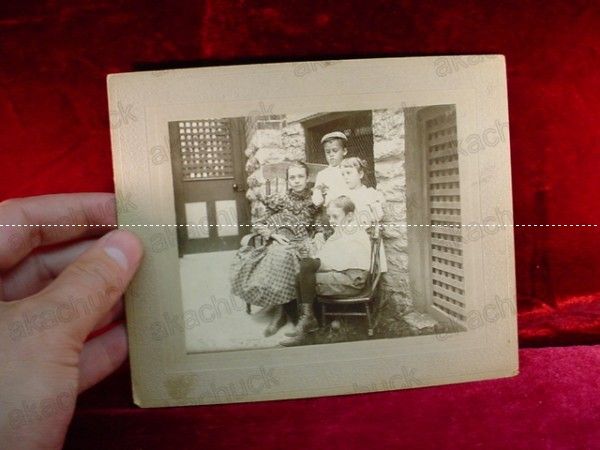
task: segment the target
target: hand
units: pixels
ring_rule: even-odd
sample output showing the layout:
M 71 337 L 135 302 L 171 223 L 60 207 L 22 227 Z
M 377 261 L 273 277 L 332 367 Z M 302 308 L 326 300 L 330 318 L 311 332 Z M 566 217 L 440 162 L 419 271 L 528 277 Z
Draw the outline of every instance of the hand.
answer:
M 307 244 L 303 244 L 305 245 L 300 245 L 298 248 L 298 256 L 301 258 L 306 258 L 310 257 L 310 250 Z
M 282 235 L 275 233 L 271 235 L 271 238 L 277 242 L 282 245 L 289 244 L 290 242 L 290 240 L 286 237 Z
M 122 312 L 121 295 L 137 269 L 142 256 L 142 246 L 137 237 L 128 231 L 116 230 L 106 233 L 110 226 L 28 227 L 0 227 L 0 441 L 5 448 L 61 448 L 74 410 L 77 394 L 91 387 L 119 367 L 127 356 L 127 343 L 124 325 L 117 325 L 102 333 Z M 0 203 L 0 224 L 33 225 L 67 223 L 78 225 L 107 225 L 116 223 L 114 194 L 89 193 L 52 195 L 11 200 Z
M 257 227 L 257 231 L 260 236 L 264 239 L 268 240 L 271 237 L 272 231 L 268 226 L 259 226 L 261 227 Z
M 311 199 L 313 203 L 316 207 L 320 207 L 324 202 L 324 198 L 322 193 L 319 189 L 315 188 L 312 195 Z
M 312 242 L 314 251 L 315 254 L 320 251 L 321 247 L 322 248 L 326 241 L 325 236 L 323 232 L 319 232 L 315 234 L 315 235 Z

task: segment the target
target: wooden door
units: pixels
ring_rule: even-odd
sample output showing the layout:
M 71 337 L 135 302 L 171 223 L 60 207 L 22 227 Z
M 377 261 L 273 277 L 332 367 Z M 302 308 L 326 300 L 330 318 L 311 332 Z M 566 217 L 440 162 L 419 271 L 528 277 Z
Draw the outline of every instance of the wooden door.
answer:
M 179 256 L 195 253 L 233 250 L 238 248 L 241 237 L 249 232 L 249 204 L 245 197 L 246 183 L 244 167 L 245 161 L 244 155 L 245 139 L 243 119 L 212 119 L 169 122 L 169 130 L 177 223 L 188 226 L 178 226 L 178 238 Z

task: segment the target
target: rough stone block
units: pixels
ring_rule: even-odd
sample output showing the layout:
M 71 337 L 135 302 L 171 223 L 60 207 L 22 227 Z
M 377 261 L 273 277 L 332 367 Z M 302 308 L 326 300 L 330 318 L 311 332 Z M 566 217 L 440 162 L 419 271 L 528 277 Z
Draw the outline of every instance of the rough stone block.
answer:
M 284 151 L 281 147 L 260 147 L 256 152 L 254 156 L 258 162 L 261 166 L 267 164 L 275 163 L 280 162 L 284 160 L 286 155 Z
M 282 148 L 282 135 L 281 130 L 265 129 L 263 130 L 257 130 L 252 137 L 251 144 L 259 149 L 266 148 Z
M 389 158 L 396 157 L 403 157 L 405 149 L 405 142 L 403 137 L 398 137 L 394 139 L 383 139 L 379 141 L 375 141 L 373 150 L 374 158 L 375 162 Z
M 403 109 L 391 109 L 373 110 L 373 131 L 374 141 L 378 141 L 384 139 L 391 139 L 400 136 L 404 136 L 404 114 Z
M 405 172 L 405 168 L 403 159 L 398 158 L 389 159 L 375 162 L 374 168 L 376 178 L 379 182 L 380 179 L 389 179 L 399 177 L 404 180 Z
M 377 179 L 377 189 L 383 193 L 386 200 L 391 201 L 405 202 L 406 194 L 406 185 L 405 178 L 400 176 L 395 178 L 389 179 Z

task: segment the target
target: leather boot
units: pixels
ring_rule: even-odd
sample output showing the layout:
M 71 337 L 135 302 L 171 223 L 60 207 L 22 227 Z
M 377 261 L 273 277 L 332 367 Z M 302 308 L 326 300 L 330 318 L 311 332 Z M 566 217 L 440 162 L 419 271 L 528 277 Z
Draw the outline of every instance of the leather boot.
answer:
M 302 310 L 302 315 L 296 327 L 296 335 L 280 342 L 280 345 L 285 346 L 291 346 L 303 344 L 309 334 L 315 331 L 319 328 L 318 322 L 313 313 L 313 305 L 308 303 L 301 304 Z
M 275 307 L 275 313 L 271 321 L 265 330 L 264 333 L 265 336 L 268 337 L 273 335 L 286 324 L 287 320 L 287 316 L 282 306 L 279 305 Z

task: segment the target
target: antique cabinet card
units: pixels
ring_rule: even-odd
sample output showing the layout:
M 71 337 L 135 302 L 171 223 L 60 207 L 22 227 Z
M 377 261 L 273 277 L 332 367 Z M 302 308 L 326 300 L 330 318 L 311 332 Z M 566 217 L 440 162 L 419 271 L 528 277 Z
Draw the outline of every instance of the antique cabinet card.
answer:
M 505 63 L 502 55 L 393 58 L 266 64 L 114 74 L 107 77 L 119 225 L 139 235 L 146 249 L 143 263 L 125 296 L 135 403 L 143 407 L 223 403 L 333 395 L 444 384 L 511 376 L 518 374 L 513 231 L 509 137 Z

